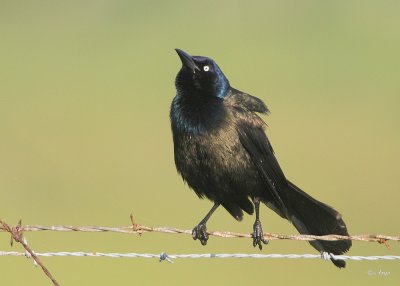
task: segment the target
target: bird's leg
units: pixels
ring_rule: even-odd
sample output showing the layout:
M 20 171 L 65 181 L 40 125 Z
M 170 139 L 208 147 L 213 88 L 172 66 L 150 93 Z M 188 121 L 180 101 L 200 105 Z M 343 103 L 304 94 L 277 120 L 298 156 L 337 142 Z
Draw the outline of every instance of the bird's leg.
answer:
M 206 245 L 207 243 L 208 237 L 206 224 L 209 219 L 214 212 L 219 206 L 220 205 L 219 203 L 215 203 L 211 209 L 207 214 L 200 222 L 198 225 L 196 225 L 192 231 L 192 236 L 194 240 L 199 239 L 202 245 Z
M 255 206 L 256 218 L 255 222 L 253 226 L 253 235 L 252 233 L 253 241 L 253 245 L 255 248 L 258 244 L 259 249 L 262 250 L 262 243 L 266 244 L 269 242 L 264 237 L 262 228 L 261 223 L 259 219 L 259 212 L 260 198 L 256 197 L 252 199 Z

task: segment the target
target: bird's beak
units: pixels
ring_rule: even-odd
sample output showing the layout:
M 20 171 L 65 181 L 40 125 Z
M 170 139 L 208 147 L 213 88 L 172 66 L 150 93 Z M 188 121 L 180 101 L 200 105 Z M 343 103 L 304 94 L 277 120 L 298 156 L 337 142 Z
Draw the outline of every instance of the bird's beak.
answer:
M 194 74 L 196 70 L 200 71 L 199 67 L 196 65 L 192 57 L 193 56 L 191 56 L 182 50 L 178 49 L 175 49 L 179 56 L 182 62 L 183 67 L 190 69 Z

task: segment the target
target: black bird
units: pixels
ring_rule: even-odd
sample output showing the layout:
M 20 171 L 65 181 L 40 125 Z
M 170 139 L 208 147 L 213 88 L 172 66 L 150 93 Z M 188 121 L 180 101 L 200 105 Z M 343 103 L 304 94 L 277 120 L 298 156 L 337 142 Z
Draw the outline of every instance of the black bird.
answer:
M 262 202 L 282 217 L 290 221 L 301 234 L 323 235 L 332 234 L 348 236 L 347 228 L 340 214 L 331 207 L 311 197 L 287 179 L 281 169 L 264 130 L 266 124 L 256 113 L 268 114 L 268 108 L 260 99 L 233 88 L 217 64 L 211 58 L 200 56 L 192 56 L 179 49 L 175 49 L 182 62 L 182 67 L 178 73 L 175 81 L 177 93 L 172 103 L 170 113 L 174 145 L 174 157 L 177 170 L 188 184 L 200 198 L 206 197 L 214 203 L 213 207 L 192 231 L 193 240 L 199 239 L 202 244 L 206 245 L 208 238 L 206 223 L 220 204 L 238 221 L 242 220 L 244 211 L 249 214 L 253 214 L 255 208 L 256 217 L 253 229 L 253 245 L 262 249 L 262 243 L 269 243 L 264 237 L 259 215 L 259 206 Z M 319 251 L 338 255 L 347 252 L 352 244 L 350 240 L 332 241 L 315 240 L 309 243 Z M 345 267 L 345 261 L 330 259 L 339 268 Z

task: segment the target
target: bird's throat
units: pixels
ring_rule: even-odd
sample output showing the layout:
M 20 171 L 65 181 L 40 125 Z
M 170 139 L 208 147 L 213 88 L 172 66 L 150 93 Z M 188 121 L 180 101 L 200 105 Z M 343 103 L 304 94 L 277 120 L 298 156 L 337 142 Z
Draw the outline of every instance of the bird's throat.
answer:
M 223 103 L 223 99 L 215 97 L 194 96 L 192 93 L 192 96 L 182 96 L 178 95 L 175 99 L 172 107 L 177 120 L 180 124 L 176 127 L 181 131 L 198 134 L 212 131 L 214 129 L 219 127 L 224 120 L 226 113 Z

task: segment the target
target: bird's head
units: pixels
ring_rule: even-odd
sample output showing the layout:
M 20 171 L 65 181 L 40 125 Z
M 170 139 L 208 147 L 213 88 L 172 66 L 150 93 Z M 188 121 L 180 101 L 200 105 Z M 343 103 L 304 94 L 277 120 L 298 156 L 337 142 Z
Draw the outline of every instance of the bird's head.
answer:
M 217 97 L 223 99 L 227 94 L 229 87 L 229 82 L 217 64 L 211 58 L 200 56 L 192 56 L 177 48 L 176 50 L 182 62 L 182 67 L 176 78 L 176 86 L 178 93 L 190 96 L 208 96 Z

